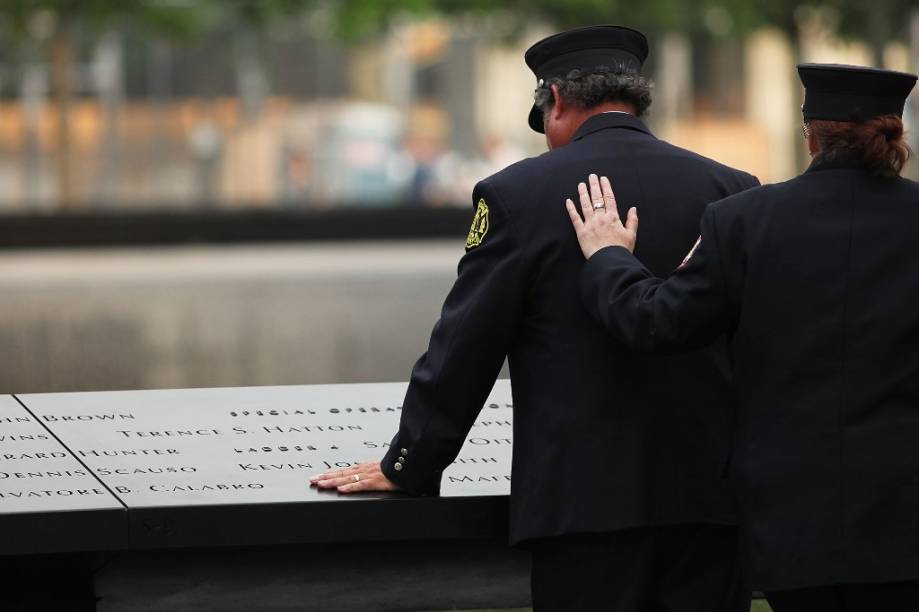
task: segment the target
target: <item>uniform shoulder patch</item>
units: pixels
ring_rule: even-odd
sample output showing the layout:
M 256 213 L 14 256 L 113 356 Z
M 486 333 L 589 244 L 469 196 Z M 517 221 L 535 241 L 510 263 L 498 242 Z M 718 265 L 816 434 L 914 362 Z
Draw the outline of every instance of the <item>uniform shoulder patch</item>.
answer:
M 466 242 L 466 248 L 469 249 L 479 246 L 482 242 L 489 229 L 489 208 L 483 197 L 478 202 L 477 208 L 472 223 Z
M 677 270 L 684 268 L 689 263 L 691 259 L 698 249 L 701 244 L 702 238 L 700 235 L 699 237 L 689 252 L 685 257 L 681 263 L 677 268 Z

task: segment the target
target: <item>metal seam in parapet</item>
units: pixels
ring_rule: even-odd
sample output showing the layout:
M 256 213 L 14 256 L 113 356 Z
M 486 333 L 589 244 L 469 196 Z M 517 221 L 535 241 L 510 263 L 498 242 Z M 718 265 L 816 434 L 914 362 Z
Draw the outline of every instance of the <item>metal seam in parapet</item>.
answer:
M 109 494 L 121 504 L 125 511 L 129 509 L 124 501 L 117 495 L 112 490 L 105 482 L 101 480 L 97 474 L 80 458 L 77 455 L 62 439 L 33 413 L 31 409 L 15 394 L 11 394 L 11 397 L 38 423 L 90 474 L 109 492 Z

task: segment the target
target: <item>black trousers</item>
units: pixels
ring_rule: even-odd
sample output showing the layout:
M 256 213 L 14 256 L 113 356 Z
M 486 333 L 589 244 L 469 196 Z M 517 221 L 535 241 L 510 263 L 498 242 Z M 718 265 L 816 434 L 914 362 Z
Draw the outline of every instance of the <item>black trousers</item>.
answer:
M 792 590 L 769 592 L 766 595 L 773 612 L 887 612 L 910 611 L 919 609 L 919 581 L 855 584 L 844 584 Z
M 605 533 L 575 534 L 539 540 L 531 543 L 532 557 L 531 583 L 534 612 L 749 612 L 751 593 L 740 568 L 736 530 L 732 527 L 708 525 L 681 525 L 677 526 L 645 527 Z

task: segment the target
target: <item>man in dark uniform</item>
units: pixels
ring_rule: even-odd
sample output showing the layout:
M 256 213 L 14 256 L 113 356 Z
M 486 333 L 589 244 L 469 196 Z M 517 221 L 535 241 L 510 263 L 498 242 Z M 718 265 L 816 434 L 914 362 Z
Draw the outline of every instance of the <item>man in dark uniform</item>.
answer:
M 638 226 L 634 211 L 623 228 L 613 200 L 604 213 L 594 214 L 589 193 L 582 201 L 586 221 L 581 221 L 571 202 L 568 208 L 587 258 L 581 288 L 587 309 L 611 331 L 610 345 L 645 350 L 681 350 L 705 344 L 726 331 L 731 334 L 738 413 L 731 476 L 741 508 L 741 524 L 753 587 L 765 591 L 775 612 L 872 612 L 919 608 L 919 269 L 916 240 L 919 230 L 919 184 L 899 177 L 908 156 L 900 116 L 917 76 L 862 67 L 804 64 L 798 69 L 806 90 L 804 108 L 805 131 L 814 160 L 805 173 L 787 182 L 751 190 L 711 204 L 701 219 L 702 239 L 687 264 L 663 281 L 628 251 Z
M 345 492 L 400 489 L 417 494 L 436 494 L 442 471 L 455 459 L 507 356 L 514 395 L 514 437 L 509 534 L 513 543 L 527 543 L 533 552 L 533 597 L 536 610 L 585 610 L 714 612 L 748 610 L 749 598 L 738 573 L 733 512 L 723 478 L 727 458 L 731 413 L 727 358 L 721 346 L 680 358 L 645 358 L 609 344 L 600 325 L 586 317 L 576 289 L 582 257 L 558 198 L 570 197 L 573 185 L 589 172 L 609 173 L 630 202 L 642 205 L 646 228 L 639 251 L 659 274 L 674 270 L 697 237 L 698 219 L 706 203 L 756 185 L 756 178 L 656 139 L 640 118 L 650 104 L 650 85 L 638 72 L 649 48 L 642 33 L 618 26 L 596 26 L 561 33 L 540 41 L 526 52 L 526 61 L 539 80 L 529 126 L 546 135 L 550 152 L 515 164 L 477 184 L 472 199 L 474 218 L 454 287 L 447 298 L 426 354 L 415 365 L 403 407 L 400 428 L 383 460 L 315 477 L 313 483 Z

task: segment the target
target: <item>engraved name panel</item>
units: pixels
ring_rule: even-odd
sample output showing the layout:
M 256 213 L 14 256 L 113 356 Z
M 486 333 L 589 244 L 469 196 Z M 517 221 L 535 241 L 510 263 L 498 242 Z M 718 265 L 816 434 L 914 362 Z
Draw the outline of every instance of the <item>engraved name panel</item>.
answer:
M 382 459 L 398 426 L 406 383 L 170 390 L 26 395 L 20 399 L 130 507 L 147 507 L 365 499 L 373 495 L 349 498 L 309 487 L 309 475 L 362 461 Z M 509 381 L 498 381 L 475 423 L 457 460 L 444 473 L 441 492 L 444 497 L 503 495 L 509 494 L 512 439 L 512 407 Z
M 122 509 L 121 505 L 89 471 L 82 465 L 11 396 L 0 396 L 0 514 L 84 510 Z

